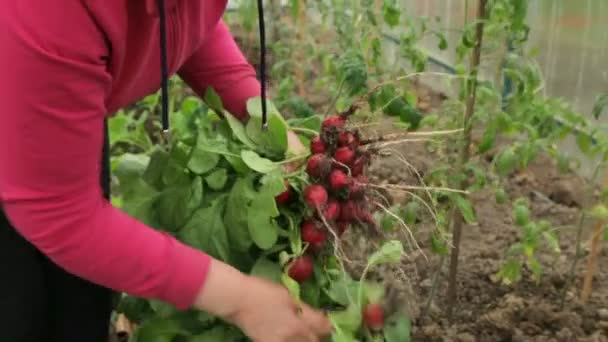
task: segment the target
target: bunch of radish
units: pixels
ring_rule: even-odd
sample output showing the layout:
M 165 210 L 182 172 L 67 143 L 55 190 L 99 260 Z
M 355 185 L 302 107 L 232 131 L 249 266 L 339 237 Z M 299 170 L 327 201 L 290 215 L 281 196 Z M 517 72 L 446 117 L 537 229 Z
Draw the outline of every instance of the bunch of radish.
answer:
M 301 223 L 301 238 L 307 246 L 308 253 L 294 259 L 289 267 L 289 276 L 299 282 L 306 281 L 312 275 L 313 255 L 325 247 L 330 237 L 340 237 L 350 228 L 356 226 L 368 226 L 375 227 L 375 223 L 365 191 L 368 180 L 365 175 L 365 171 L 370 159 L 368 153 L 360 149 L 360 140 L 358 132 L 350 130 L 345 126 L 350 112 L 338 115 L 330 116 L 323 121 L 320 134 L 312 138 L 310 146 L 311 154 L 306 163 L 306 171 L 310 182 L 303 190 L 304 201 L 308 208 L 308 213 Z M 277 203 L 286 204 L 291 198 L 291 190 L 289 189 L 277 197 Z

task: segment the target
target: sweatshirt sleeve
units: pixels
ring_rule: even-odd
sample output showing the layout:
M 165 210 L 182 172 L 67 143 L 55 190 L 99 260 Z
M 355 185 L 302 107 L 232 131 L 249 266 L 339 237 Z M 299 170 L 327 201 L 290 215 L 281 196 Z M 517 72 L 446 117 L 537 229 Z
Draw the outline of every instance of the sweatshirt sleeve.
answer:
M 220 20 L 202 46 L 187 60 L 178 73 L 190 87 L 202 97 L 210 85 L 220 95 L 227 110 L 241 119 L 247 118 L 246 105 L 247 100 L 260 94 L 260 84 L 256 78 L 256 73 L 253 67 L 249 64 L 237 45 L 224 21 Z
M 21 2 L 11 2 L 7 11 L 0 15 L 0 63 L 3 67 L 0 88 L 0 202 L 6 215 L 17 231 L 63 269 L 92 282 L 137 296 L 163 300 L 183 309 L 191 306 L 206 277 L 210 263 L 210 257 L 177 241 L 172 237 L 148 227 L 115 208 L 103 198 L 99 182 L 106 95 L 110 89 L 111 79 L 104 61 L 108 53 L 103 38 L 79 1 L 64 1 L 62 6 L 42 6 L 65 14 L 47 12 L 29 17 L 17 8 Z M 61 21 L 70 17 L 70 24 Z

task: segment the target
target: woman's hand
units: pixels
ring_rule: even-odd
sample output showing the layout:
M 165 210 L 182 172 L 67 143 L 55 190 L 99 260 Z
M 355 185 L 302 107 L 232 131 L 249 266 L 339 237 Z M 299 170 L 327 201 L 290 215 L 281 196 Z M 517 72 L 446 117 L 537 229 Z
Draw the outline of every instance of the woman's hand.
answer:
M 245 294 L 243 295 L 239 309 L 227 319 L 241 328 L 253 341 L 266 342 L 292 342 L 304 341 L 308 342 L 319 341 L 330 334 L 332 329 L 330 322 L 324 315 L 303 304 L 297 305 L 285 288 L 265 280 L 250 277 L 244 285 Z
M 315 342 L 330 334 L 332 328 L 328 319 L 321 313 L 303 304 L 298 306 L 285 288 L 271 282 L 245 275 L 225 264 L 213 259 L 205 284 L 196 300 L 195 307 L 220 317 L 236 325 L 251 339 L 256 342 Z

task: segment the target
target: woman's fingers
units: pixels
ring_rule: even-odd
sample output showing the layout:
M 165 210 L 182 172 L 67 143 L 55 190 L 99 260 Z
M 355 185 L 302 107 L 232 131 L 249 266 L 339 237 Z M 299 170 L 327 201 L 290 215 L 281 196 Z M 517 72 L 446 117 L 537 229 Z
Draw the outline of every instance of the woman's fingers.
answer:
M 318 311 L 313 310 L 312 308 L 306 305 L 302 305 L 302 312 L 301 316 L 303 320 L 306 324 L 313 332 L 316 336 L 323 337 L 330 335 L 333 329 L 330 321 L 325 315 Z

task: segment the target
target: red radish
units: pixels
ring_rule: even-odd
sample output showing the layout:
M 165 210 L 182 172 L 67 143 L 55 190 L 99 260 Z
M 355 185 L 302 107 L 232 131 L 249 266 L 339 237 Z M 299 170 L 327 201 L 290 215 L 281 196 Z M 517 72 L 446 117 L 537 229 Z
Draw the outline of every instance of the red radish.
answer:
M 350 166 L 355 158 L 355 153 L 351 148 L 344 146 L 346 147 L 341 147 L 336 150 L 334 154 L 334 159 L 338 162 L 345 165 Z
M 350 224 L 348 222 L 344 221 L 339 221 L 336 223 L 337 235 L 340 236 L 347 230 L 348 230 Z
M 352 148 L 354 148 L 358 147 L 359 143 L 358 139 L 352 132 L 346 131 L 341 131 L 338 137 L 338 143 L 340 147 L 344 146 Z
M 351 174 L 355 177 L 363 174 L 367 161 L 367 157 L 365 156 L 360 156 L 355 159 L 351 168 Z
M 299 283 L 301 283 L 307 280 L 312 276 L 313 272 L 313 261 L 311 256 L 307 255 L 303 255 L 294 259 L 290 264 L 288 270 L 288 275 L 293 279 Z
M 329 179 L 329 183 L 331 187 L 334 191 L 338 191 L 350 185 L 351 183 L 351 179 L 341 170 L 333 170 L 330 175 Z
M 302 240 L 309 243 L 313 250 L 318 250 L 322 248 L 324 244 L 327 239 L 327 232 L 319 228 L 315 221 L 309 219 L 303 222 L 301 226 L 301 230 Z
M 304 190 L 304 197 L 305 201 L 310 207 L 314 208 L 318 208 L 323 206 L 327 203 L 328 197 L 328 193 L 322 185 L 317 184 L 313 184 L 308 186 Z
M 351 188 L 350 189 L 349 198 L 354 199 L 358 199 L 362 198 L 365 193 L 365 186 L 368 182 L 368 178 L 362 175 L 361 175 L 357 177 L 356 177 Z
M 358 220 L 361 218 L 361 211 L 362 211 L 358 204 L 354 201 L 352 200 L 348 200 L 344 202 L 343 201 L 340 212 L 341 213 L 340 218 L 341 221 L 348 221 L 350 222 Z
M 286 180 L 285 183 L 287 189 L 286 190 L 275 197 L 276 202 L 280 205 L 284 205 L 288 203 L 291 199 L 292 195 L 292 190 L 290 184 Z
M 334 199 L 330 199 L 327 204 L 325 211 L 325 217 L 330 220 L 334 220 L 338 218 L 340 213 L 340 205 L 338 201 Z
M 313 177 L 319 177 L 321 174 L 321 165 L 324 160 L 325 160 L 325 156 L 322 154 L 313 154 L 308 160 L 306 168 L 308 174 Z
M 311 139 L 310 147 L 311 153 L 316 154 L 322 154 L 326 153 L 327 149 L 324 142 L 322 140 L 320 136 L 316 136 Z
M 345 124 L 345 120 L 341 116 L 335 115 L 334 116 L 330 116 L 325 119 L 322 123 L 322 129 L 325 130 L 329 130 L 333 128 L 342 128 Z
M 370 330 L 374 331 L 378 331 L 382 329 L 384 325 L 384 315 L 383 310 L 381 305 L 376 303 L 371 303 L 373 304 L 368 304 L 365 308 L 363 312 L 363 319 L 364 323 Z

